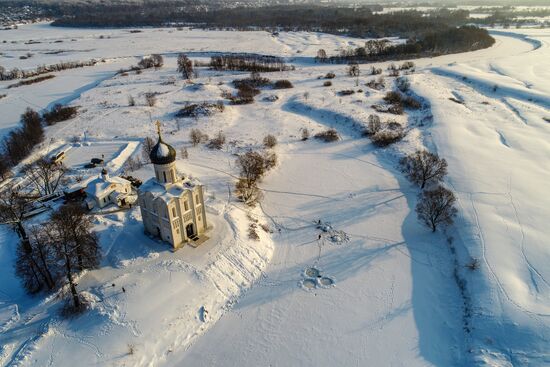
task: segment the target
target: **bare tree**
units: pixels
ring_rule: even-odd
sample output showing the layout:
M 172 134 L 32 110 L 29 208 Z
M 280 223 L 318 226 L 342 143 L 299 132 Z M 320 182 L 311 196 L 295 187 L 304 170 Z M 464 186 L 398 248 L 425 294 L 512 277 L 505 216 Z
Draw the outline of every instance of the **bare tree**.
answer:
M 148 136 L 146 137 L 145 137 L 142 143 L 142 155 L 143 159 L 147 162 L 150 162 L 150 155 L 152 150 L 156 143 L 155 143 L 154 139 Z
M 325 50 L 323 49 L 319 49 L 317 52 L 316 60 L 321 63 L 326 62 L 327 58 L 327 54 Z
M 428 190 L 419 195 L 419 201 L 416 207 L 416 211 L 419 219 L 435 232 L 440 225 L 451 225 L 453 222 L 453 218 L 456 216 L 457 210 L 454 206 L 456 199 L 455 195 L 449 190 L 441 186 L 438 186 L 432 190 Z
M 30 198 L 24 195 L 17 189 L 10 185 L 8 188 L 0 191 L 0 221 L 4 224 L 11 224 L 18 235 L 24 241 L 29 239 L 23 224 L 24 214 L 30 205 Z
M 428 183 L 441 181 L 447 173 L 447 164 L 446 160 L 441 158 L 436 154 L 423 150 L 419 150 L 414 153 L 403 158 L 399 161 L 402 172 L 404 172 L 409 180 L 423 189 Z
M 196 76 L 194 66 L 192 61 L 185 54 L 181 53 L 180 53 L 177 60 L 178 70 L 182 75 L 183 78 L 189 80 L 195 77 Z
M 350 63 L 347 68 L 347 74 L 352 77 L 359 77 L 360 73 L 359 63 Z
M 51 217 L 51 221 L 46 230 L 55 250 L 57 257 L 70 288 L 74 309 L 80 309 L 81 304 L 76 287 L 74 276 L 79 271 L 96 268 L 99 264 L 100 256 L 98 241 L 96 234 L 91 231 L 92 224 L 90 218 L 86 216 L 83 208 L 76 204 L 66 204 L 53 213 Z
M 49 195 L 55 193 L 62 179 L 68 171 L 62 163 L 55 163 L 47 157 L 43 156 L 33 163 L 25 166 L 23 169 L 25 176 L 34 186 L 37 191 L 40 195 Z
M 129 157 L 125 163 L 124 164 L 124 168 L 123 168 L 125 172 L 130 172 L 135 171 L 141 168 L 142 168 L 143 165 L 142 161 L 133 157 Z
M 16 274 L 20 277 L 24 287 L 28 292 L 33 293 L 37 292 L 45 287 L 51 290 L 55 287 L 55 268 L 56 262 L 54 254 L 48 240 L 44 235 L 44 231 L 37 226 L 30 228 L 31 237 L 29 241 L 21 240 L 17 249 L 15 265 Z
M 253 206 L 262 198 L 262 194 L 257 186 L 256 182 L 247 180 L 245 178 L 241 178 L 237 181 L 235 189 L 237 197 L 245 203 L 246 205 Z
M 257 152 L 250 151 L 246 153 L 239 156 L 236 161 L 237 166 L 239 169 L 241 178 L 245 180 L 249 183 L 255 182 L 259 181 L 265 172 L 265 165 L 264 158 L 261 154 Z

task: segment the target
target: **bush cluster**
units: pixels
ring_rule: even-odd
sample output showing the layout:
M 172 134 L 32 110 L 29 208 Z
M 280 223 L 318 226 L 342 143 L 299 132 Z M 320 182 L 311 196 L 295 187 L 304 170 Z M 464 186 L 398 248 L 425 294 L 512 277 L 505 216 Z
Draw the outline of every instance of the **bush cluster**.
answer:
M 278 80 L 274 83 L 273 88 L 276 89 L 286 89 L 293 88 L 293 87 L 292 83 L 288 80 Z
M 193 118 L 203 116 L 210 116 L 218 112 L 222 112 L 225 110 L 225 106 L 222 101 L 217 101 L 219 102 L 213 103 L 206 102 L 189 104 L 175 113 L 175 117 L 180 118 L 186 118 L 191 117 Z
M 321 140 L 325 142 L 331 142 L 338 141 L 340 138 L 336 130 L 332 128 L 321 132 L 320 132 L 314 135 L 315 138 Z
M 45 122 L 49 125 L 53 125 L 59 122 L 68 120 L 76 116 L 78 112 L 78 108 L 71 106 L 64 106 L 60 104 L 57 104 L 52 107 L 50 111 L 43 113 L 43 118 Z

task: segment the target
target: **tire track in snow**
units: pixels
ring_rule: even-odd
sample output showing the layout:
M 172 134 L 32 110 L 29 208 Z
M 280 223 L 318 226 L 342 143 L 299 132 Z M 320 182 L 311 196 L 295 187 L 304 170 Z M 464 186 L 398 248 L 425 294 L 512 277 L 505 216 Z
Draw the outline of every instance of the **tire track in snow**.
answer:
M 482 228 L 481 227 L 478 213 L 473 200 L 473 196 L 470 192 L 470 200 L 474 215 L 482 248 L 482 254 L 483 260 L 487 267 L 498 288 L 508 301 L 526 314 L 535 318 L 538 323 L 542 325 L 542 323 L 537 316 L 544 317 L 550 317 L 550 314 L 539 313 L 531 311 L 525 308 L 512 299 L 502 284 L 500 280 L 487 258 L 486 253 L 486 246 Z
M 516 220 L 519 226 L 521 233 L 521 238 L 520 247 L 522 255 L 527 265 L 531 275 L 531 279 L 538 293 L 539 291 L 539 287 L 534 278 L 534 274 L 540 278 L 546 286 L 550 288 L 550 285 L 543 276 L 530 261 L 527 256 L 525 252 L 525 234 L 523 226 L 519 216 L 518 210 L 514 200 L 511 192 L 512 190 L 511 178 L 510 177 L 509 186 L 509 190 L 508 195 L 515 214 Z

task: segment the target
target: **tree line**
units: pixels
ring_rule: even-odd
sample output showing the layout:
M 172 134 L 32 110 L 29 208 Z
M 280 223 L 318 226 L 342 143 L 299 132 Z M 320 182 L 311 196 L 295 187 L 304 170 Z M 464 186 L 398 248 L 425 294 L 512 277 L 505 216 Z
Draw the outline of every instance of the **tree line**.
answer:
M 378 6 L 367 5 L 351 7 L 343 5 L 329 4 L 325 5 L 317 4 L 251 6 L 226 7 L 204 6 L 187 2 L 179 3 L 167 1 L 158 6 L 159 2 L 151 2 L 119 4 L 74 4 L 61 6 L 58 17 L 53 24 L 58 26 L 94 27 L 123 27 L 134 26 L 189 25 L 194 27 L 213 28 L 229 28 L 243 30 L 251 29 L 321 31 L 331 33 L 344 33 L 364 37 L 376 37 L 397 36 L 406 37 L 430 30 L 440 30 L 450 26 L 458 26 L 468 23 L 469 11 L 459 9 L 441 9 L 432 11 L 428 14 L 414 10 L 384 14 L 376 14 L 372 11 L 383 10 Z
M 450 28 L 440 31 L 431 31 L 414 38 L 409 38 L 406 43 L 400 44 L 392 44 L 387 39 L 377 40 L 369 40 L 361 47 L 342 50 L 339 55 L 329 57 L 324 50 L 319 50 L 316 60 L 320 62 L 335 63 L 365 62 L 431 56 L 454 53 L 467 52 L 485 48 L 492 46 L 495 42 L 494 38 L 490 36 L 487 30 L 472 26 L 464 26 L 456 28 Z
M 59 122 L 67 120 L 76 116 L 78 112 L 76 107 L 66 106 L 56 104 L 49 110 L 44 111 L 42 115 L 28 107 L 25 112 L 21 115 L 19 126 L 8 133 L 0 142 L 0 179 L 4 180 L 9 174 L 11 169 L 29 156 L 35 146 L 43 142 L 44 138 L 44 124 L 53 125 Z
M 8 80 L 21 79 L 33 77 L 52 72 L 56 72 L 65 70 L 70 69 L 79 68 L 87 66 L 92 66 L 96 65 L 100 61 L 95 59 L 84 61 L 78 61 L 60 62 L 55 64 L 45 65 L 38 66 L 36 69 L 28 70 L 23 70 L 16 67 L 9 70 L 0 65 L 0 80 Z
M 266 72 L 283 71 L 291 69 L 284 61 L 281 57 L 267 55 L 247 54 L 224 54 L 220 55 L 212 56 L 209 65 L 211 69 L 222 71 L 228 70 L 235 71 Z

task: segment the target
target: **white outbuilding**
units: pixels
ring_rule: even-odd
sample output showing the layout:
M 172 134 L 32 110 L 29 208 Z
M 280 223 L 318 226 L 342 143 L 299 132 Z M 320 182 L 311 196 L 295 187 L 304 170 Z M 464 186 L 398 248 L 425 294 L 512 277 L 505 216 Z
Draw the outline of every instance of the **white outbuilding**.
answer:
M 85 190 L 87 197 L 86 203 L 89 209 L 96 208 L 102 208 L 110 204 L 114 204 L 118 206 L 124 206 L 128 204 L 128 197 L 132 192 L 131 182 L 120 177 L 110 177 L 106 169 L 103 169 L 100 176 L 90 181 Z

